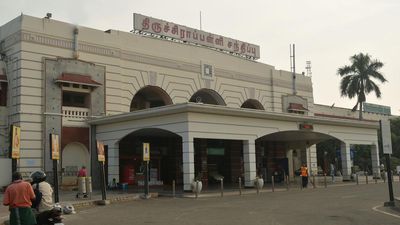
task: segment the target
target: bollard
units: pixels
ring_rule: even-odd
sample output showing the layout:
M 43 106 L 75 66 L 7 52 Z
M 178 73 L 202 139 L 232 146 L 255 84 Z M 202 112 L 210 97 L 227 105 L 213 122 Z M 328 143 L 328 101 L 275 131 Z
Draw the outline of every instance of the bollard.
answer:
M 86 193 L 86 182 L 85 177 L 78 177 L 78 192 L 76 196 L 76 198 L 79 198 L 80 195 L 84 196 Z
M 274 192 L 274 176 L 271 177 L 272 188 L 272 192 Z
M 255 187 L 256 185 L 257 196 L 259 193 L 259 179 L 257 176 L 255 183 L 256 183 Z
M 287 190 L 289 190 L 289 178 L 287 174 L 286 178 L 286 182 Z
M 198 196 L 198 182 L 196 179 L 196 186 L 195 197 L 197 200 Z
M 368 184 L 368 176 L 369 175 L 365 174 L 366 180 L 366 184 Z
M 241 177 L 239 177 L 239 193 L 240 197 L 242 194 L 242 190 L 241 181 Z
M 174 181 L 173 179 L 172 184 L 173 198 L 175 198 L 175 193 L 176 195 L 175 189 L 176 191 L 175 187 L 176 189 L 175 184 L 175 179 Z
M 359 177 L 357 173 L 356 176 L 356 184 L 359 185 Z
M 312 178 L 313 182 L 313 187 L 315 190 L 316 186 L 315 180 L 315 176 L 314 174 Z
M 221 185 L 221 197 L 223 197 L 224 193 L 223 194 L 224 191 L 223 178 L 220 179 Z
M 326 174 L 324 174 L 324 185 L 326 189 L 327 187 L 327 181 Z

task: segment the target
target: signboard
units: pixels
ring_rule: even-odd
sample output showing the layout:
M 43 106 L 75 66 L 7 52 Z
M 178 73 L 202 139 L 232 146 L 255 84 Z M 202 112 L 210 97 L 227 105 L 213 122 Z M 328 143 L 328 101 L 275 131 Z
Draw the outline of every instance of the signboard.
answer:
M 143 143 L 143 161 L 150 161 L 150 144 L 148 143 Z
M 380 120 L 380 124 L 382 141 L 383 153 L 386 154 L 392 154 L 392 150 L 391 135 L 390 124 L 390 120 Z
M 59 135 L 55 134 L 50 134 L 50 139 L 51 153 L 50 158 L 53 160 L 59 160 L 60 158 Z
M 313 125 L 312 124 L 308 124 L 302 123 L 303 124 L 299 124 L 299 130 L 313 130 Z
M 146 16 L 134 13 L 134 30 L 146 32 L 162 36 L 165 36 L 184 41 L 193 43 L 218 49 L 251 57 L 258 59 L 260 58 L 260 50 L 259 46 L 252 44 L 229 38 L 215 34 L 210 33 L 180 25 Z
M 97 147 L 98 161 L 101 162 L 105 162 L 105 158 L 104 143 L 100 141 L 97 141 Z
M 379 105 L 375 104 L 367 103 L 363 103 L 363 111 L 366 112 L 381 114 L 386 115 L 391 115 L 391 108 L 388 106 Z
M 11 151 L 11 158 L 14 159 L 19 159 L 20 157 L 20 127 L 12 125 L 11 127 L 12 131 L 11 130 L 12 134 Z

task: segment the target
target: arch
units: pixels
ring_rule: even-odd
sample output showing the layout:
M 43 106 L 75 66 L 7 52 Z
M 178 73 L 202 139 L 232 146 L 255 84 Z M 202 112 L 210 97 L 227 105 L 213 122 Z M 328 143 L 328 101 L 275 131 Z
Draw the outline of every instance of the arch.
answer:
M 223 105 L 225 106 L 226 104 L 223 98 L 215 91 L 211 89 L 208 89 L 204 88 L 197 91 L 197 92 L 193 94 L 189 101 L 192 102 L 209 104 L 216 105 Z
M 64 168 L 65 172 L 70 173 L 72 173 L 68 175 L 72 175 L 75 176 L 78 169 L 82 166 L 87 166 L 85 167 L 89 169 L 86 171 L 90 171 L 90 156 L 87 148 L 82 144 L 78 142 L 73 142 L 68 144 L 64 147 L 64 148 L 62 152 L 62 167 Z
M 183 177 L 182 168 L 182 139 L 179 135 L 164 129 L 154 128 L 144 128 L 131 132 L 118 141 L 119 161 L 119 165 L 120 169 L 119 174 L 119 178 L 120 182 L 127 183 L 131 185 L 143 185 L 140 183 L 143 179 L 134 175 L 138 173 L 143 173 L 144 166 L 143 161 L 143 143 L 149 143 L 150 147 L 150 159 L 149 163 L 151 172 L 150 181 L 155 185 L 172 184 L 173 179 L 178 184 L 182 184 Z
M 241 108 L 246 108 L 253 109 L 264 110 L 264 107 L 263 106 L 258 100 L 254 99 L 247 99 L 241 106 Z
M 140 89 L 134 96 L 131 102 L 130 109 L 130 111 L 134 111 L 144 109 L 163 106 L 173 104 L 172 100 L 168 94 L 169 93 L 165 92 L 162 88 L 156 86 L 152 86 L 148 85 Z

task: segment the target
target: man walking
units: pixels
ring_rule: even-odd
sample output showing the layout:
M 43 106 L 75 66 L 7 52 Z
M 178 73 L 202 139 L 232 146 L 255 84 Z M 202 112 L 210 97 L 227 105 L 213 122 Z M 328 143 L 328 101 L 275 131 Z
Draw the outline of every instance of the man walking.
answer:
M 307 188 L 308 182 L 308 170 L 306 164 L 303 164 L 300 169 L 300 175 L 302 178 L 302 188 Z
M 6 206 L 9 206 L 10 216 L 10 225 L 32 225 L 36 224 L 36 220 L 31 208 L 32 201 L 35 197 L 31 184 L 22 180 L 22 175 L 18 172 L 14 172 L 12 176 L 12 182 L 7 188 L 4 194 L 3 204 Z

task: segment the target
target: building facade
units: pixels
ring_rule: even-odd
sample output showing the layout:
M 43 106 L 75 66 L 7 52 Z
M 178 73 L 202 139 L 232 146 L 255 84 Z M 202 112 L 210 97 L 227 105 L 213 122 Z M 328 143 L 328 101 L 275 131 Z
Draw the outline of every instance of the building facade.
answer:
M 38 169 L 52 170 L 48 138 L 51 133 L 60 134 L 61 156 L 59 167 L 63 176 L 74 176 L 78 168 L 83 165 L 87 166 L 96 184 L 99 176 L 96 148 L 96 139 L 105 143 L 106 163 L 106 180 L 141 185 L 143 181 L 142 143 L 150 143 L 150 184 L 155 185 L 171 184 L 175 180 L 186 192 L 194 179 L 201 179 L 206 186 L 212 185 L 222 176 L 227 183 L 235 183 L 240 176 L 246 186 L 252 186 L 256 176 L 270 177 L 276 171 L 281 171 L 293 178 L 294 172 L 303 163 L 307 163 L 311 173 L 318 174 L 316 143 L 332 139 L 340 143 L 340 156 L 344 178 L 349 179 L 351 172 L 351 162 L 350 149 L 352 145 L 370 145 L 374 175 L 379 173 L 379 161 L 377 132 L 379 125 L 376 120 L 357 120 L 351 110 L 341 109 L 314 104 L 311 78 L 297 73 L 293 88 L 293 74 L 244 57 L 186 42 L 137 32 L 133 33 L 111 30 L 103 31 L 49 19 L 22 15 L 0 27 L 0 86 L 0 135 L 3 155 L 7 155 L 9 143 L 9 126 L 13 124 L 21 127 L 21 157 L 18 161 L 18 169 L 24 173 Z M 3 158 L 1 164 L 10 168 L 9 159 Z

